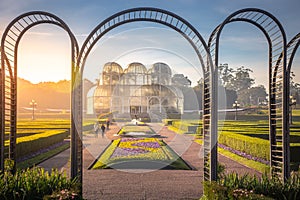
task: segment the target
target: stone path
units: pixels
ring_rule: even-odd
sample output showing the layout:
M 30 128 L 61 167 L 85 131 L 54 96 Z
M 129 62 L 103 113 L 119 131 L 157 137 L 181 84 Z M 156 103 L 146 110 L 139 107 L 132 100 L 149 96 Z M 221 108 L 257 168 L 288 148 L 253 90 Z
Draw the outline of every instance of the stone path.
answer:
M 175 199 L 199 199 L 203 193 L 201 184 L 203 177 L 201 151 L 202 146 L 194 142 L 192 136 L 188 135 L 178 135 L 161 124 L 150 124 L 151 127 L 161 135 L 166 143 L 185 160 L 188 164 L 192 166 L 194 170 L 157 170 L 153 171 L 145 170 L 130 170 L 122 171 L 115 169 L 91 170 L 87 170 L 104 149 L 108 146 L 112 139 L 117 139 L 114 135 L 122 125 L 112 125 L 110 130 L 106 134 L 105 138 L 95 136 L 91 134 L 84 137 L 83 140 L 85 148 L 83 152 L 84 161 L 83 184 L 83 194 L 85 199 Z M 241 174 L 246 173 L 260 175 L 260 173 L 219 154 L 219 161 L 225 165 L 228 171 L 235 171 Z M 64 169 L 68 172 L 69 164 L 66 164 L 69 157 L 69 149 L 39 165 L 48 169 L 52 166 Z

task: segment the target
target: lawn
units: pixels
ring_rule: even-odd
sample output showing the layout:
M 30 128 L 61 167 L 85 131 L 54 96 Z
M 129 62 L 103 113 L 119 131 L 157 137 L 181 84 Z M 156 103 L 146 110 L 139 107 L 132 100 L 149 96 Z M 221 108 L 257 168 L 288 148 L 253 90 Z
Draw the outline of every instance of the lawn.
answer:
M 52 118 L 31 120 L 33 119 L 21 119 L 23 118 L 17 120 L 17 143 L 16 147 L 17 159 L 17 168 L 24 168 L 33 166 L 66 149 L 69 148 L 69 143 L 63 143 L 64 139 L 68 138 L 70 134 L 70 119 L 56 119 Z M 87 121 L 83 125 L 83 130 L 91 128 L 94 123 Z M 8 139 L 8 135 L 4 138 L 6 138 L 5 145 L 7 146 L 9 142 Z M 43 151 L 47 148 L 47 152 Z M 9 150 L 6 147 L 5 151 Z
M 234 153 L 223 149 L 219 152 L 234 159 L 260 171 L 263 172 L 269 167 L 265 164 L 269 159 L 269 124 L 268 120 L 254 120 L 253 116 L 243 115 L 242 118 L 245 119 L 249 118 L 249 120 L 240 120 L 236 121 L 232 120 L 227 120 L 223 122 L 220 121 L 218 126 L 219 134 L 219 143 L 231 148 L 237 151 L 244 153 L 249 157 L 254 158 L 251 160 L 249 160 L 245 157 L 244 159 L 240 156 L 232 154 Z M 298 155 L 300 147 L 300 110 L 293 110 L 293 123 L 290 127 L 291 162 L 292 169 L 297 171 L 298 165 L 300 160 Z M 191 125 L 191 124 L 195 123 L 195 120 L 173 120 L 172 125 L 168 128 L 174 131 L 181 134 L 185 132 L 183 127 L 187 124 Z M 202 142 L 202 136 L 198 134 L 196 141 Z M 202 123 L 200 122 L 198 127 L 202 128 Z M 255 161 L 260 159 L 262 163 Z

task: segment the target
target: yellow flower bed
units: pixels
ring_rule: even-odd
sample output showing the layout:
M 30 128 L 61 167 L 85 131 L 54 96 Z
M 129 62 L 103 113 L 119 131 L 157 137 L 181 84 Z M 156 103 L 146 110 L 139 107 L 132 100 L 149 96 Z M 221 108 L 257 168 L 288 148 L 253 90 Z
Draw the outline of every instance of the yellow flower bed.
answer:
M 115 164 L 124 162 L 137 161 L 151 161 L 163 163 L 167 166 L 173 163 L 177 163 L 175 165 L 180 167 L 184 169 L 190 169 L 176 153 L 161 140 L 154 138 L 122 138 L 120 139 L 114 140 L 111 144 L 103 153 L 98 159 L 96 163 L 91 167 L 94 169 L 105 168 L 109 168 Z

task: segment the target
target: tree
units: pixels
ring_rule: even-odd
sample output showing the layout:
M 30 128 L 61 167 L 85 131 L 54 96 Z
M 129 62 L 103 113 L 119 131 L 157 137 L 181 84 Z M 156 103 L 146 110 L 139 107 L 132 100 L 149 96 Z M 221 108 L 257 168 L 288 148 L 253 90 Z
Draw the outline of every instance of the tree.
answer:
M 234 74 L 234 71 L 231 67 L 230 69 L 227 63 L 223 64 L 221 64 L 218 68 L 220 84 L 218 85 L 221 85 L 228 89 L 231 89 L 233 86 L 232 85 L 234 77 L 233 72 Z
M 262 103 L 263 102 L 265 102 L 267 94 L 266 91 L 265 87 L 263 85 L 259 85 L 259 86 L 252 87 L 248 89 L 245 89 L 240 91 L 238 97 L 238 101 L 243 105 L 258 105 Z
M 294 81 L 295 76 L 294 72 L 291 72 L 290 77 L 290 95 L 294 97 L 295 99 L 296 97 L 296 101 L 298 105 L 300 101 L 300 84 Z
M 174 74 L 171 80 L 172 80 L 172 84 L 178 86 L 188 87 L 191 86 L 191 81 L 187 78 L 189 77 L 182 75 L 184 74 Z
M 266 101 L 267 94 L 266 89 L 263 85 L 258 85 L 258 86 L 250 88 L 250 91 L 249 92 L 251 96 L 250 101 L 251 101 L 250 103 L 254 105 L 259 105 L 263 102 Z
M 204 81 L 202 77 L 197 83 L 198 83 L 197 85 L 193 87 L 193 89 L 197 97 L 199 108 L 200 109 L 202 109 L 202 94 Z
M 220 85 L 224 86 L 225 88 L 230 90 L 234 90 L 238 92 L 241 90 L 248 89 L 254 84 L 254 79 L 250 78 L 250 73 L 254 72 L 249 68 L 245 68 L 244 66 L 240 67 L 235 70 L 229 67 L 228 64 L 221 64 L 218 68 L 219 73 Z
M 253 81 L 255 80 L 250 77 L 250 73 L 254 72 L 250 69 L 243 66 L 236 69 L 238 70 L 235 71 L 235 75 L 233 80 L 232 81 L 233 83 L 231 84 L 233 88 L 230 89 L 237 91 L 238 95 L 242 90 L 249 89 L 255 82 Z

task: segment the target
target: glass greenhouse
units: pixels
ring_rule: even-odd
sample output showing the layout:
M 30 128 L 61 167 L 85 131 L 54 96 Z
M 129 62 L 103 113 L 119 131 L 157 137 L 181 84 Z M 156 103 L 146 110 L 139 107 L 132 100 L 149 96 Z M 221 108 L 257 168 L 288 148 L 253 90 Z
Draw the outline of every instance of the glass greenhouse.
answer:
M 179 86 L 184 87 L 190 87 L 190 81 L 182 75 L 183 79 L 181 86 L 177 80 L 175 84 L 173 82 L 172 71 L 168 65 L 164 63 L 155 63 L 148 70 L 143 64 L 136 62 L 129 64 L 125 70 L 116 62 L 109 62 L 104 65 L 102 73 L 100 73 L 100 80 L 96 87 L 92 88 L 88 94 L 87 105 L 88 114 L 99 114 L 112 112 L 121 115 L 148 116 L 165 113 L 173 113 L 182 114 L 184 105 L 184 96 L 182 91 Z M 180 77 L 177 73 L 174 77 Z

